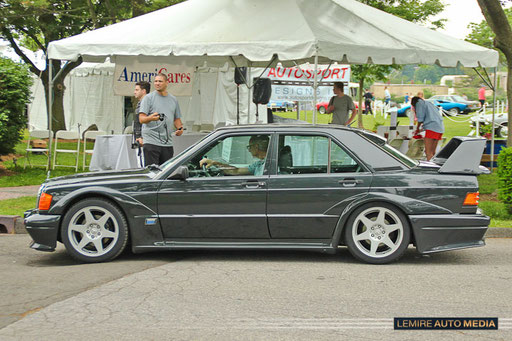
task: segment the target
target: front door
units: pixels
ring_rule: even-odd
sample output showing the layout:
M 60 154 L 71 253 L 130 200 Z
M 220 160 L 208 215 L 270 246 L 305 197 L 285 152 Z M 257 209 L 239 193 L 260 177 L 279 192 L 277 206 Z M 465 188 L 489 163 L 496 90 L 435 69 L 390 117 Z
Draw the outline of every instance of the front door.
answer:
M 271 135 L 238 135 L 222 136 L 187 160 L 184 164 L 189 168 L 190 176 L 187 180 L 165 180 L 158 193 L 158 212 L 165 239 L 221 239 L 268 239 L 269 235 L 266 214 L 266 204 L 268 181 L 267 160 L 266 156 Z

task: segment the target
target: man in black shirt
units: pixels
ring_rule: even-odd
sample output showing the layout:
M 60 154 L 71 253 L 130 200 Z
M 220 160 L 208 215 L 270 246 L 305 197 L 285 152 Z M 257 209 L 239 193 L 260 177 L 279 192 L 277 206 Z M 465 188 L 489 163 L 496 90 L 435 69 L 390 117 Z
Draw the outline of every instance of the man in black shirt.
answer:
M 367 114 L 369 113 L 373 115 L 371 104 L 373 100 L 373 96 L 370 92 L 369 89 L 365 89 L 365 92 L 363 96 L 365 101 L 365 108 L 364 113 Z
M 150 94 L 150 83 L 145 81 L 141 81 L 136 83 L 134 91 L 134 95 L 138 102 L 135 110 L 135 114 L 133 120 L 133 132 L 135 139 L 141 147 L 143 145 L 143 141 L 141 133 L 141 124 L 139 120 L 139 116 L 140 106 L 141 102 L 145 95 Z

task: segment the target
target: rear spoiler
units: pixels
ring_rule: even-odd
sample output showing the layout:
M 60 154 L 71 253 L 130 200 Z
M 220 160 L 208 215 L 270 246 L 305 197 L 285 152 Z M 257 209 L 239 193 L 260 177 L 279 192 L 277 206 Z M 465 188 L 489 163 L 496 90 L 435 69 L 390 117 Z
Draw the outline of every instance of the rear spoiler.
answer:
M 463 174 L 487 174 L 491 172 L 488 169 L 480 165 L 481 158 L 486 144 L 486 139 L 477 137 L 458 136 L 452 138 L 431 161 L 441 166 L 438 172 L 440 173 Z

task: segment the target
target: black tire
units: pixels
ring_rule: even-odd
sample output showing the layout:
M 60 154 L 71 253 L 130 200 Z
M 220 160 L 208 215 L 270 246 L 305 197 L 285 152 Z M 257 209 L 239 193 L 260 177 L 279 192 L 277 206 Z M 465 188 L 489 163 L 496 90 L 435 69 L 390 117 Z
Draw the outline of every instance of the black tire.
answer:
M 321 114 L 325 114 L 326 112 L 326 108 L 324 106 L 320 106 L 318 110 L 319 113 Z
M 63 220 L 61 228 L 61 237 L 68 253 L 74 258 L 82 262 L 93 263 L 113 260 L 122 253 L 126 246 L 128 241 L 128 225 L 124 215 L 119 208 L 109 201 L 101 198 L 91 198 L 82 200 L 72 206 L 66 213 Z
M 344 240 L 350 252 L 356 259 L 373 264 L 383 264 L 392 262 L 398 260 L 404 253 L 408 247 L 410 240 L 410 227 L 407 219 L 405 215 L 393 205 L 382 202 L 372 202 L 358 207 L 350 216 L 344 228 Z M 366 220 L 366 224 L 362 222 Z

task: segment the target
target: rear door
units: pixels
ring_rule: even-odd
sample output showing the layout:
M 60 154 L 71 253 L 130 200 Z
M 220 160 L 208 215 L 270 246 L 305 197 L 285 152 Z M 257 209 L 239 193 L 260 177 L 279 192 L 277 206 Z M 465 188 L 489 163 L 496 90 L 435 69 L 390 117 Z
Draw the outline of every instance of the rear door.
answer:
M 340 215 L 345 207 L 357 196 L 368 192 L 372 179 L 372 175 L 355 156 L 339 143 L 326 135 L 281 133 L 276 137 L 275 152 L 278 157 L 274 175 L 270 175 L 268 194 L 268 219 L 270 234 L 273 239 L 326 239 L 331 238 Z

